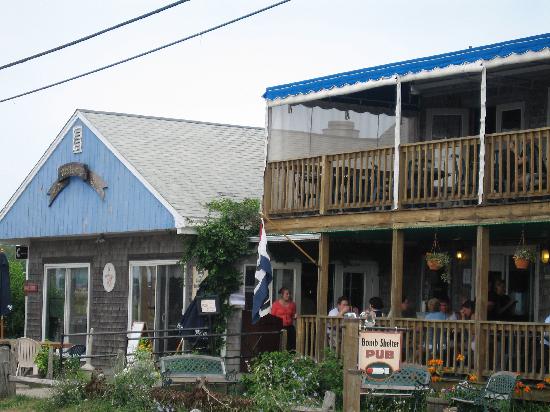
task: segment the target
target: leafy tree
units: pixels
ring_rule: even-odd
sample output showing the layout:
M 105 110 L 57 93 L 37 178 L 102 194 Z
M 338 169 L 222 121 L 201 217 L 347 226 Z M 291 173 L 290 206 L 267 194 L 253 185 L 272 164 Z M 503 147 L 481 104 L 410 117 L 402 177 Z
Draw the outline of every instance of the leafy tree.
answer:
M 12 312 L 8 316 L 4 318 L 5 326 L 5 337 L 14 338 L 23 336 L 24 330 L 25 303 L 24 290 L 25 274 L 24 261 L 16 260 L 15 257 L 15 248 L 12 246 L 4 245 L 0 244 L 0 249 L 3 249 L 8 258 L 10 275 L 11 301 L 13 308 Z
M 196 227 L 197 235 L 188 240 L 183 258 L 183 262 L 193 262 L 199 270 L 207 270 L 208 276 L 200 283 L 206 295 L 218 295 L 221 305 L 221 314 L 213 319 L 215 333 L 223 333 L 227 325 L 227 320 L 231 312 L 228 302 L 229 295 L 239 289 L 242 283 L 242 274 L 235 266 L 238 260 L 252 253 L 248 238 L 258 234 L 259 226 L 259 201 L 254 199 L 246 199 L 239 202 L 229 199 L 220 199 L 207 203 L 208 214 L 205 220 Z

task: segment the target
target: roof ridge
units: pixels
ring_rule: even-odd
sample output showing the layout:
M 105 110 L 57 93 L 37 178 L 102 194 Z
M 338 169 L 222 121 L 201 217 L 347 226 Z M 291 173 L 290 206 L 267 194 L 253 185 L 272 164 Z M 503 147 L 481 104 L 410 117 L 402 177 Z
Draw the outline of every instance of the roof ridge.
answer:
M 249 126 L 230 124 L 210 122 L 185 119 L 146 115 L 127 113 L 114 112 L 102 111 L 87 109 L 76 109 L 77 112 L 97 114 L 103 115 L 133 117 L 138 118 L 169 121 L 182 122 L 196 124 L 201 124 L 213 126 L 232 127 L 243 129 L 264 130 L 264 127 L 253 126 Z

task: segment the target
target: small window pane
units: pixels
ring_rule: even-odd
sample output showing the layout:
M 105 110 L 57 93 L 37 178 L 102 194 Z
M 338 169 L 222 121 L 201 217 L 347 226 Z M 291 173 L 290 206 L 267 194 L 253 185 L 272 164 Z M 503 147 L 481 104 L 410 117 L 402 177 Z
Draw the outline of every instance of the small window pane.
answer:
M 88 268 L 74 268 L 69 270 L 70 276 L 69 287 L 70 287 L 68 296 L 69 302 L 69 333 L 86 333 L 88 329 L 87 320 L 88 294 Z M 75 336 L 69 338 L 71 343 L 85 345 L 86 341 L 86 336 Z
M 54 268 L 50 269 L 47 269 L 46 278 L 47 276 L 47 294 L 46 311 L 45 315 L 46 319 L 45 332 L 45 339 L 52 341 L 60 341 L 61 335 L 64 331 L 65 292 L 65 283 L 66 269 L 62 268 Z

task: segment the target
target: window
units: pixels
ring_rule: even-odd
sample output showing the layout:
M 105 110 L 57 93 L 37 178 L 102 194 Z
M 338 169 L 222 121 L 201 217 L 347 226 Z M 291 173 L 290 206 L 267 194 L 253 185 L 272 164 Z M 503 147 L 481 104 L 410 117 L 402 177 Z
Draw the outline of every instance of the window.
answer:
M 59 265 L 45 265 L 45 272 L 43 308 L 43 330 L 42 335 L 45 340 L 59 341 L 62 334 L 84 333 L 88 332 L 89 320 L 89 278 L 90 268 L 89 264 L 61 264 Z M 75 344 L 86 344 L 86 336 L 75 336 L 66 339 Z
M 433 140 L 460 137 L 468 136 L 468 109 L 427 109 L 427 133 L 428 139 Z
M 78 153 L 82 153 L 82 126 L 78 126 L 73 128 L 73 153 L 78 154 Z
M 496 109 L 497 117 L 497 132 L 504 132 L 524 129 L 524 104 L 525 103 L 521 102 L 499 105 L 498 105 Z

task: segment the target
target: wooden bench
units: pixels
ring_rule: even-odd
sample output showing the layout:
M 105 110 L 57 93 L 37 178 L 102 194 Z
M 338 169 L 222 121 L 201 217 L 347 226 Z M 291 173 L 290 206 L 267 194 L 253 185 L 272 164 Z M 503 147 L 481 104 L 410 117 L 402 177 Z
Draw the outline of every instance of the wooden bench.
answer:
M 225 363 L 222 358 L 204 355 L 180 354 L 160 358 L 161 373 L 165 379 L 169 380 L 174 383 L 184 383 L 195 382 L 202 378 L 211 383 L 222 383 L 227 381 Z
M 386 379 L 378 381 L 376 380 L 370 380 L 363 376 L 361 391 L 361 395 L 387 397 L 415 397 L 415 411 L 420 403 L 419 401 L 422 394 L 429 390 L 431 381 L 431 375 L 426 367 L 420 365 L 406 364 L 402 364 L 401 369 L 395 372 Z

